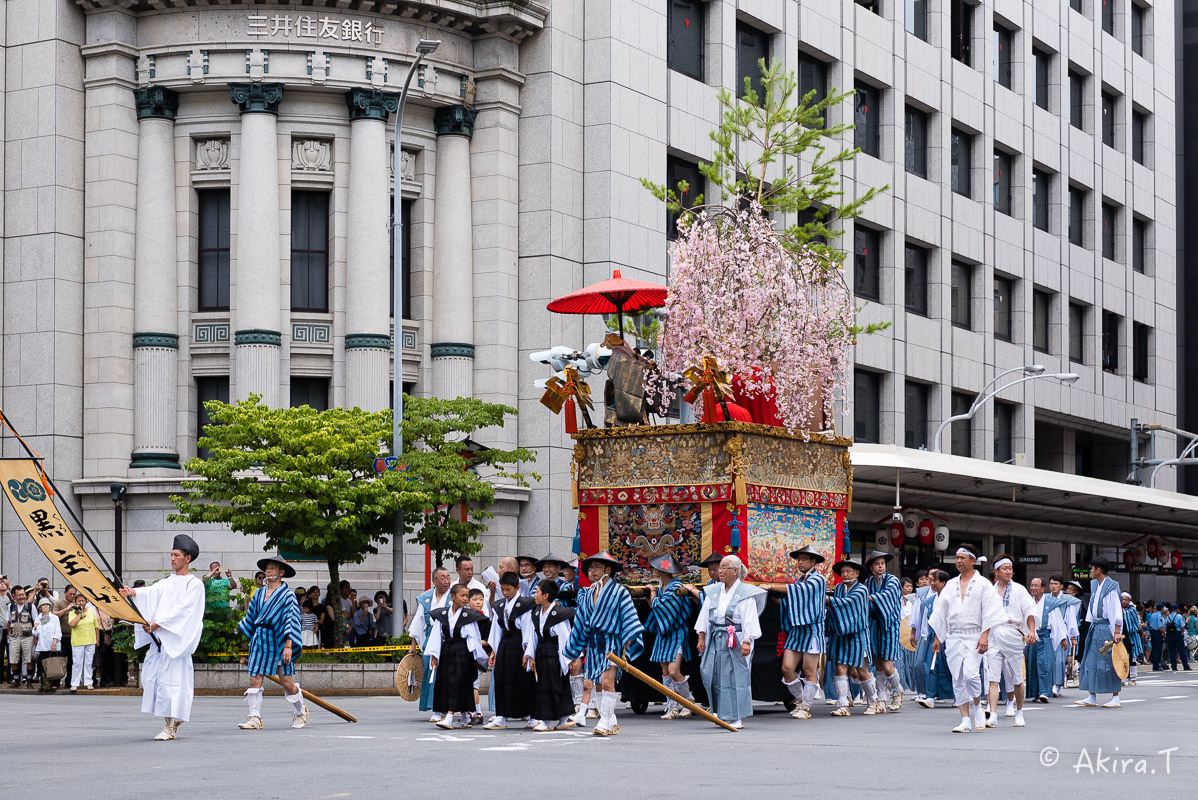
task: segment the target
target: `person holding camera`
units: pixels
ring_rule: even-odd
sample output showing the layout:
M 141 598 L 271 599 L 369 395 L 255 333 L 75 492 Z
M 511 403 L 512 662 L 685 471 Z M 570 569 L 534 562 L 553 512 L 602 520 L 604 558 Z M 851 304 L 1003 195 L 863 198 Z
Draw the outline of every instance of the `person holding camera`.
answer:
M 37 604 L 39 613 L 33 625 L 32 634 L 35 641 L 38 661 L 41 665 L 44 659 L 61 654 L 60 649 L 62 634 L 59 618 L 51 612 L 53 602 L 47 597 L 42 597 Z M 40 692 L 54 692 L 57 688 L 49 678 L 43 665 L 39 667 L 41 678 Z
M 71 630 L 72 662 L 70 691 L 75 694 L 81 686 L 85 689 L 93 689 L 93 665 L 97 642 L 98 617 L 96 611 L 87 602 L 83 595 L 75 594 L 74 606 L 68 615 L 68 624 Z
M 7 653 L 7 631 L 12 600 L 9 583 L 7 576 L 0 575 L 0 656 L 3 660 L 4 673 L 0 673 L 0 680 L 9 680 L 11 670 L 8 668 Z
M 33 623 L 35 614 L 33 604 L 26 600 L 27 595 L 24 587 L 18 586 L 13 589 L 13 599 L 10 607 L 7 628 L 9 651 L 9 663 L 12 676 L 11 686 L 15 687 L 22 683 L 28 688 L 33 664 Z
M 222 564 L 218 561 L 213 561 L 210 565 L 209 570 L 203 577 L 203 581 L 208 586 L 215 587 L 224 602 L 229 602 L 232 591 L 235 585 L 231 570 L 225 569 L 222 576 Z

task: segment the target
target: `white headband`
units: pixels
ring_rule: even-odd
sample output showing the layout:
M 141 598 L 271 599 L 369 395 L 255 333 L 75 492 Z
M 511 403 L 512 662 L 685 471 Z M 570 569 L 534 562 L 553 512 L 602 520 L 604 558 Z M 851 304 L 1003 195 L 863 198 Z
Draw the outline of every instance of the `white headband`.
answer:
M 956 555 L 965 555 L 975 559 L 976 561 L 977 556 L 971 551 L 963 547 L 959 547 L 956 552 Z
M 1120 597 L 1124 597 L 1128 599 L 1133 599 L 1131 594 L 1127 592 L 1123 592 Z
M 1013 562 L 1008 558 L 1003 557 L 993 564 L 993 569 L 997 570 L 999 568 L 1004 565 L 1008 565 L 1009 564 L 1013 566 Z

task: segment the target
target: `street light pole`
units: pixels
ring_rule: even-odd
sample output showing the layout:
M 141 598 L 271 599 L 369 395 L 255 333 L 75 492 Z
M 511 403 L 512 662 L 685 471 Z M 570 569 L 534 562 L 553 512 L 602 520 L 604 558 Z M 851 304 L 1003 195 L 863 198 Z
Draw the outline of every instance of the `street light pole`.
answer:
M 401 177 L 402 173 L 402 133 L 403 113 L 410 84 L 423 58 L 437 49 L 442 44 L 440 40 L 421 39 L 416 46 L 416 57 L 408 69 L 402 88 L 396 113 L 394 133 L 392 215 L 393 332 L 392 337 L 392 376 L 393 434 L 392 455 L 398 459 L 402 458 L 403 446 L 402 426 L 403 412 L 402 330 L 404 289 L 402 267 L 403 252 L 402 203 Z M 392 590 L 390 598 L 392 607 L 396 608 L 402 625 L 404 604 L 403 589 L 403 511 L 398 507 L 393 516 L 392 537 Z
M 971 419 L 985 402 L 993 398 L 1006 389 L 1025 382 L 1041 378 L 1055 379 L 1067 384 L 1075 383 L 1081 377 L 1075 373 L 1056 373 L 1046 374 L 1045 367 L 1038 365 L 1028 365 L 1007 370 L 997 375 L 985 385 L 967 412 L 952 416 L 942 422 L 936 431 L 933 443 L 933 452 L 940 454 L 943 431 L 954 422 Z M 1024 376 L 996 388 L 990 389 L 1000 378 L 1016 372 L 1024 372 Z

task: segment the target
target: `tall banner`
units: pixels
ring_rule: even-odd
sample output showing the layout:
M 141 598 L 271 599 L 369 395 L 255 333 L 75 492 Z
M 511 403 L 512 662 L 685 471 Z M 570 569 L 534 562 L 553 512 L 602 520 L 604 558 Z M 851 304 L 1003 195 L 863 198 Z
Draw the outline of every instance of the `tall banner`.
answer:
M 86 553 L 49 496 L 36 461 L 32 458 L 22 459 L 0 459 L 0 480 L 5 494 L 23 524 L 45 555 L 63 577 L 93 603 L 114 618 L 135 623 L 146 622 L 125 599 Z

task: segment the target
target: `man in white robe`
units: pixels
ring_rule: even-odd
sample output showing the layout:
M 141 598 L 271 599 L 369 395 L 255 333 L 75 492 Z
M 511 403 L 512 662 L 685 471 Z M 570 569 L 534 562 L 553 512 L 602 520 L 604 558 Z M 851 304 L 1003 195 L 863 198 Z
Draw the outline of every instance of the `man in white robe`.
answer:
M 762 634 L 758 617 L 765 604 L 766 596 L 764 590 L 743 582 L 749 571 L 736 555 L 728 555 L 722 559 L 719 569 L 721 583 L 704 587 L 704 602 L 694 628 L 698 635 L 697 649 L 702 658 L 701 669 L 712 712 L 737 729 L 743 728 L 743 718 L 752 715 L 751 662 L 754 643 Z
M 1005 683 L 1008 696 L 1006 716 L 1015 717 L 1014 727 L 1024 727 L 1023 707 L 1026 694 L 1026 686 L 1023 669 L 1025 645 L 1037 642 L 1035 603 L 1029 592 L 1020 584 L 1013 581 L 1013 559 L 1006 553 L 996 556 L 994 563 L 995 591 L 1001 599 L 1006 619 L 992 631 L 986 667 L 989 686 L 989 712 L 986 727 L 997 727 L 998 712 L 997 707 L 1000 683 Z
M 176 739 L 179 725 L 189 720 L 194 692 L 194 677 L 192 657 L 202 634 L 205 603 L 205 589 L 202 580 L 190 574 L 190 564 L 199 554 L 198 545 L 186 534 L 175 536 L 170 556 L 172 575 L 149 586 L 136 589 L 123 587 L 120 594 L 135 599 L 138 610 L 147 623 L 135 630 L 135 647 L 150 646 L 142 666 L 143 699 L 141 711 L 165 718 L 164 729 L 153 738 L 159 741 Z
M 951 579 L 940 594 L 934 607 L 930 623 L 935 634 L 933 649 L 937 656 L 946 658 L 953 679 L 954 701 L 961 714 L 961 722 L 952 731 L 961 733 L 985 729 L 985 719 L 981 710 L 982 688 L 980 669 L 981 658 L 988 648 L 991 629 L 1007 620 L 1001 601 L 993 585 L 974 571 L 978 551 L 973 545 L 965 544 L 957 549 L 955 560 L 959 575 Z

